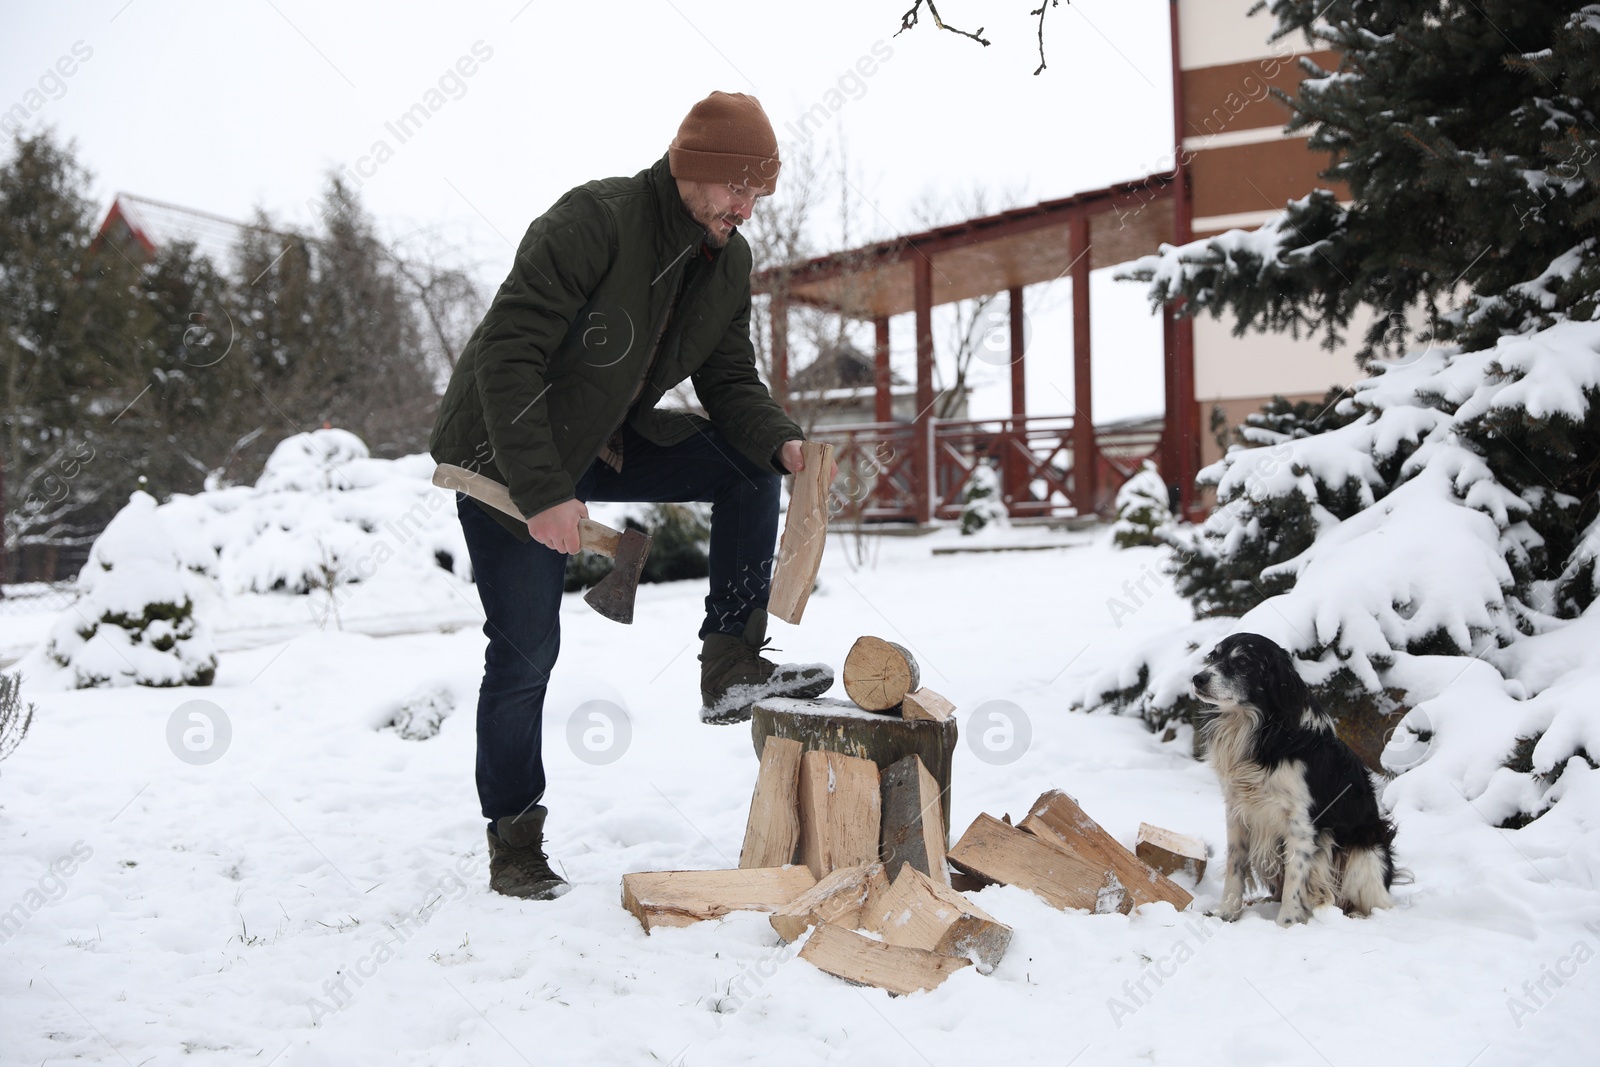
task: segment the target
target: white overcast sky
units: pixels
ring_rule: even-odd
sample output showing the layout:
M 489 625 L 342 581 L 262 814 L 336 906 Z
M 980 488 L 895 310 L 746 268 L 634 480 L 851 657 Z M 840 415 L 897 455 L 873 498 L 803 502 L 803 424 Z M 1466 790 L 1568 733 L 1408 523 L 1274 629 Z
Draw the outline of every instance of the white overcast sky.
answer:
M 259 206 L 279 219 L 306 224 L 327 172 L 368 156 L 380 138 L 395 151 L 359 189 L 366 206 L 389 235 L 436 225 L 477 249 L 486 283 L 497 284 L 527 223 L 570 187 L 595 177 L 634 173 L 659 158 L 688 108 L 713 88 L 759 96 L 781 138 L 875 47 L 892 51 L 871 77 L 845 87 L 849 98 L 814 141 L 847 145 L 856 184 L 852 212 L 872 237 L 918 228 L 911 214 L 919 199 L 1018 189 L 1025 204 L 1145 175 L 1169 160 L 1172 132 L 1168 0 L 1075 0 L 1049 11 L 1044 38 L 1049 68 L 1036 78 L 1035 0 L 940 0 L 940 14 L 962 29 L 983 26 L 991 48 L 934 28 L 926 13 L 917 29 L 894 37 L 909 0 L 823 0 L 729 3 L 675 0 L 332 3 L 307 0 L 98 0 L 70 3 L 0 0 L 0 110 L 40 102 L 26 130 L 48 125 L 75 144 L 103 207 L 120 190 L 242 219 Z M 1138 287 L 1099 274 L 1094 279 L 1096 421 L 1160 408 L 1160 334 Z M 1066 412 L 1071 391 L 1069 285 L 1063 281 L 1035 294 L 1028 385 L 1031 412 Z M 493 54 L 468 77 L 446 82 L 445 105 L 403 145 L 385 128 L 439 84 L 474 47 Z M 999 414 L 1007 407 L 999 369 L 989 370 L 994 382 L 975 399 L 975 413 Z M 895 323 L 896 364 L 909 373 L 910 324 Z M 52 72 L 76 47 L 93 52 L 65 79 Z

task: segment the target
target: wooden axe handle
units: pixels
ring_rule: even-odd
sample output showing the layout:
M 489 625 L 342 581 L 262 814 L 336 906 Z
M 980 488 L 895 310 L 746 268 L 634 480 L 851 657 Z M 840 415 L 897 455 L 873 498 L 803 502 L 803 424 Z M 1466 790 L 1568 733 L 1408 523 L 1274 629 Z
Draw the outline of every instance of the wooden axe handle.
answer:
M 439 487 L 463 493 L 519 520 L 526 521 L 512 500 L 507 488 L 494 479 L 452 464 L 439 464 L 432 477 L 432 483 Z M 579 518 L 581 548 L 615 559 L 621 534 L 611 528 L 587 518 Z

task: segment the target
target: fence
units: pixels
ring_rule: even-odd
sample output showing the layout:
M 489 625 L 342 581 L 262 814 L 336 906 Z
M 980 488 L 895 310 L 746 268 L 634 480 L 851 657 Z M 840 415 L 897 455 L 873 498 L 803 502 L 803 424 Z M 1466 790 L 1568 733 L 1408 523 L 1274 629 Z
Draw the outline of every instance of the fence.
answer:
M 950 520 L 961 515 L 963 495 L 979 463 L 991 464 L 1000 476 L 1002 497 L 1013 518 L 1050 518 L 1107 511 L 1119 485 L 1137 470 L 1144 459 L 1158 455 L 1162 440 L 1160 419 L 1097 427 L 1095 434 L 1095 489 L 1092 500 L 1079 500 L 1072 436 L 1073 416 L 1024 416 L 969 420 L 927 420 L 924 424 L 870 423 L 816 427 L 813 437 L 835 445 L 841 478 L 835 483 L 836 513 L 864 522 L 918 522 L 927 517 Z M 926 495 L 924 471 L 932 471 L 932 494 Z

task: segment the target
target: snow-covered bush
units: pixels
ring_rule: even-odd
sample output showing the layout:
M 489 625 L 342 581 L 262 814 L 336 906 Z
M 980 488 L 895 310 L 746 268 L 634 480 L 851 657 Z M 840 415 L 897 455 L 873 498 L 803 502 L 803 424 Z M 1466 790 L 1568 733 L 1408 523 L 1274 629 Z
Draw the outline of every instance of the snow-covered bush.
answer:
M 230 486 L 172 498 L 160 506 L 141 492 L 107 529 L 78 579 L 81 601 L 59 619 L 44 650 L 47 661 L 72 667 L 67 684 L 201 684 L 212 666 L 209 652 L 197 655 L 195 663 L 157 669 L 126 650 L 113 628 L 141 643 L 201 648 L 188 639 L 196 613 L 215 626 L 250 630 L 303 624 L 306 619 L 342 625 L 354 614 L 366 618 L 417 615 L 419 626 L 446 610 L 467 606 L 460 585 L 471 580 L 471 566 L 452 495 L 430 483 L 435 463 L 426 453 L 389 461 L 370 458 L 360 440 L 347 432 L 326 429 L 292 436 L 278 445 L 256 486 Z M 102 561 L 118 564 L 126 556 L 139 564 L 105 568 Z M 89 594 L 115 600 L 108 608 Z M 132 589 L 135 571 L 146 576 Z M 159 647 L 151 654 L 179 655 Z
M 164 520 L 153 497 L 139 490 L 95 542 L 77 581 L 79 600 L 56 620 L 46 652 L 58 665 L 71 669 L 77 687 L 138 685 L 167 686 L 212 684 L 216 666 L 215 649 L 206 623 L 196 617 L 194 593 L 199 581 L 209 580 L 217 565 L 214 553 L 189 530 Z
M 23 702 L 20 695 L 22 676 L 19 672 L 0 674 L 0 761 L 4 759 L 14 751 L 26 736 L 37 708 L 32 704 Z
M 639 579 L 642 584 L 702 578 L 709 575 L 710 504 L 698 502 L 683 503 L 658 503 L 644 507 L 624 506 L 617 514 L 626 528 L 641 530 L 651 536 L 651 546 Z M 613 568 L 612 559 L 586 550 L 570 557 L 565 575 L 564 591 L 575 592 L 594 586 L 610 574 Z
M 1146 460 L 1138 471 L 1120 487 L 1115 499 L 1116 520 L 1113 525 L 1113 542 L 1119 549 L 1157 544 L 1156 530 L 1168 524 L 1172 517 L 1169 504 L 1168 490 L 1153 461 Z
M 1001 528 L 1008 523 L 1009 514 L 1001 495 L 1000 479 L 994 468 L 986 462 L 979 461 L 974 467 L 962 496 L 961 533 L 965 535 L 973 534 L 992 523 Z
M 426 740 L 437 735 L 444 719 L 454 711 L 454 702 L 449 692 L 441 689 L 426 689 L 414 693 L 403 701 L 384 727 L 394 730 L 397 735 L 408 740 Z
M 312 432 L 295 434 L 280 442 L 269 457 L 255 487 L 259 493 L 341 491 L 372 484 L 385 465 L 384 461 L 372 461 L 367 447 L 357 435 L 344 429 L 324 428 Z
M 444 569 L 470 581 L 470 564 L 451 495 L 430 484 L 435 462 L 425 453 L 393 460 L 372 458 L 359 438 L 345 430 L 322 429 L 285 438 L 274 450 L 255 486 L 232 486 L 189 496 L 175 496 L 161 508 L 170 521 L 194 530 L 218 553 L 218 579 L 225 594 L 265 593 L 316 594 L 335 612 L 339 601 L 381 572 L 405 582 Z
M 710 505 L 702 503 L 662 503 L 650 506 L 643 526 L 652 536 L 651 551 L 641 574 L 641 581 L 658 582 L 703 578 L 709 574 Z

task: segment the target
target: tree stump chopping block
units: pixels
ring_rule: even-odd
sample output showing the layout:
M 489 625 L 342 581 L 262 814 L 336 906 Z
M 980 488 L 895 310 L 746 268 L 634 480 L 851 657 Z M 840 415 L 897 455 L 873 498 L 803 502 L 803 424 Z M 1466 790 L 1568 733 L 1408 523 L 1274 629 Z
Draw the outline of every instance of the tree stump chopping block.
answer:
M 941 793 L 942 820 L 948 842 L 951 807 L 950 786 L 953 761 L 958 734 L 955 720 L 938 721 L 912 720 L 884 716 L 841 701 L 774 698 L 757 702 L 752 709 L 752 732 L 755 751 L 759 758 L 769 736 L 798 741 L 805 751 L 819 750 L 830 751 L 873 761 L 881 774 L 907 755 L 918 755 Z

